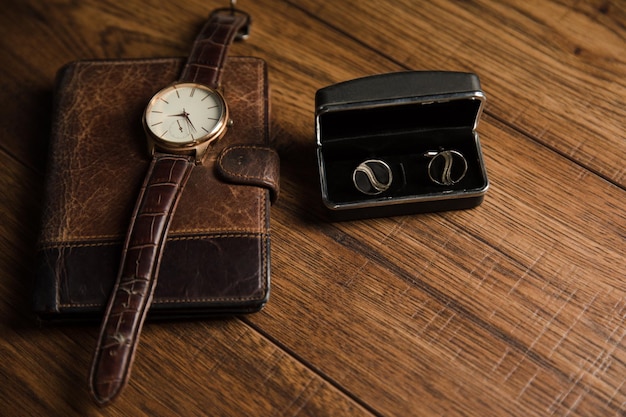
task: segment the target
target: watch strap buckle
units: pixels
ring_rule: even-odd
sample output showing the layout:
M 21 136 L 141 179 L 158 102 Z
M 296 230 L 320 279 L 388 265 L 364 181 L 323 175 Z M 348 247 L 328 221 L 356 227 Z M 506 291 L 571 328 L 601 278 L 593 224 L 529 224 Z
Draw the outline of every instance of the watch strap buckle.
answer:
M 250 28 L 252 21 L 251 17 L 248 13 L 235 8 L 236 1 L 231 1 L 231 6 L 227 8 L 219 8 L 212 11 L 209 17 L 211 17 L 217 14 L 227 14 L 232 16 L 239 15 L 245 18 L 245 22 L 238 30 L 235 36 L 235 40 L 239 41 L 248 39 L 250 32 Z

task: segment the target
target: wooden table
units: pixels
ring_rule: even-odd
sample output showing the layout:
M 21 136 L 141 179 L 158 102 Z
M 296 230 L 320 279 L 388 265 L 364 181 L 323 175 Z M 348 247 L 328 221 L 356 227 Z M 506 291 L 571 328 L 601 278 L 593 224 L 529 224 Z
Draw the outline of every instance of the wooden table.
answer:
M 34 319 L 30 306 L 51 108 L 51 94 L 56 70 L 76 59 L 185 56 L 198 26 L 213 8 L 226 6 L 225 1 L 65 1 L 7 0 L 0 15 L 1 68 L 0 111 L 1 201 L 0 310 L 1 314 L 0 409 L 1 415 L 303 416 L 626 416 L 626 283 L 624 279 L 626 234 L 626 2 L 619 0 L 434 1 L 380 0 L 321 2 L 313 0 L 266 0 L 238 2 L 255 20 L 250 39 L 231 48 L 231 54 L 259 56 L 268 62 L 272 96 L 272 140 L 281 155 L 281 199 L 272 209 L 272 296 L 263 312 L 236 319 L 147 324 L 129 386 L 116 403 L 103 410 L 92 404 L 85 385 L 98 325 L 44 326 Z M 329 84 L 372 74 L 425 68 L 477 72 L 489 100 L 478 128 L 491 185 L 482 206 L 470 210 L 334 223 L 326 221 L 321 210 L 314 149 L 314 91 Z

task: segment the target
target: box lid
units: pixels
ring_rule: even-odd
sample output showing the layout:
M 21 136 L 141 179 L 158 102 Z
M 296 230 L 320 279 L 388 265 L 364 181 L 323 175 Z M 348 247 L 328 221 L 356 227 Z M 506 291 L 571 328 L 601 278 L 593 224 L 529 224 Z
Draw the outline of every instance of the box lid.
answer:
M 454 128 L 464 128 L 475 130 L 481 113 L 485 97 L 481 89 L 478 76 L 472 73 L 441 71 L 407 71 L 369 76 L 339 83 L 318 90 L 316 94 L 316 131 L 318 145 L 330 141 L 359 136 L 375 135 L 378 130 L 394 129 L 399 130 L 432 130 Z

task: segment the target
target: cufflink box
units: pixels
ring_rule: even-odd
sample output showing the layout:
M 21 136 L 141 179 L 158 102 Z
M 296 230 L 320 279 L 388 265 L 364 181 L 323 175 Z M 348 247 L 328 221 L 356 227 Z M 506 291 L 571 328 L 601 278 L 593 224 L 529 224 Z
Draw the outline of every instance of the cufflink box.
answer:
M 315 99 L 315 122 L 317 153 L 322 200 L 332 220 L 343 220 L 473 208 L 481 203 L 489 185 L 476 129 L 485 99 L 477 74 L 441 71 L 408 71 L 369 76 L 328 86 L 317 91 Z

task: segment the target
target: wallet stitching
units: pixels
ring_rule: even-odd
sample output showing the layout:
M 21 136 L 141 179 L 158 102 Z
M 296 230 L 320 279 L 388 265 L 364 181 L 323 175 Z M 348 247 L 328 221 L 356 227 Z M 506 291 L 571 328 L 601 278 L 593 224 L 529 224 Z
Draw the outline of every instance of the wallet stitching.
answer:
M 209 239 L 216 238 L 250 237 L 264 236 L 269 234 L 266 232 L 250 232 L 243 229 L 239 232 L 234 228 L 235 232 L 230 232 L 214 234 L 202 234 L 191 236 L 169 236 L 166 241 L 195 240 Z M 103 242 L 51 242 L 40 246 L 40 250 L 54 249 L 59 248 L 70 248 L 89 247 L 110 246 L 119 244 L 123 241 L 119 240 Z M 85 239 L 89 240 L 90 236 Z M 201 232 L 201 229 L 196 230 Z
M 221 301 L 227 302 L 230 301 L 247 301 L 260 300 L 264 298 L 264 295 L 260 297 L 234 297 L 228 298 L 224 297 L 212 298 L 186 299 L 154 299 L 152 302 L 153 305 L 167 304 L 180 303 L 201 303 Z M 62 303 L 64 304 L 59 304 L 59 308 L 76 308 L 99 307 L 103 307 L 104 305 L 96 303 L 88 303 L 72 304 Z M 264 285 L 263 289 L 265 290 L 266 286 Z M 265 294 L 265 291 L 262 293 Z

